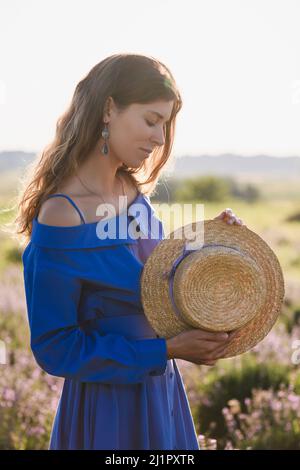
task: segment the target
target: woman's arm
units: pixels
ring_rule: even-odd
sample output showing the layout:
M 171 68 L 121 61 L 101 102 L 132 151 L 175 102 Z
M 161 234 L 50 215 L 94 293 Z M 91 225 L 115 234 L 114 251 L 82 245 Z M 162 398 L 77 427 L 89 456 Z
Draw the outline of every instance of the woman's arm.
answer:
M 160 375 L 164 373 L 167 365 L 167 347 L 165 338 L 130 340 L 119 334 L 102 334 L 97 330 L 87 333 L 82 330 L 78 323 L 78 308 L 82 286 L 80 277 L 77 273 L 70 252 L 61 250 L 47 249 L 31 244 L 28 251 L 23 259 L 24 267 L 24 277 L 28 316 L 31 335 L 31 348 L 35 358 L 40 367 L 51 375 L 75 379 L 84 382 L 95 382 L 121 384 L 128 384 L 141 383 L 148 375 Z

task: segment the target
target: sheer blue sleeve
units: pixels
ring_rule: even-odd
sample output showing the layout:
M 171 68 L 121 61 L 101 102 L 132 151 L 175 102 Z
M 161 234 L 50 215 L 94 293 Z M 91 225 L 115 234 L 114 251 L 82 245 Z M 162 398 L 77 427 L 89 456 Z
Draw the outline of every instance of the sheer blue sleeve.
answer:
M 97 330 L 86 333 L 78 323 L 78 308 L 82 286 L 82 280 L 73 265 L 70 254 L 62 251 L 59 264 L 51 255 L 51 249 L 43 249 L 31 245 L 30 253 L 26 250 L 23 256 L 25 290 L 30 334 L 30 346 L 36 361 L 40 367 L 50 375 L 75 379 L 82 382 L 96 382 L 116 384 L 133 384 L 143 382 L 148 375 L 162 375 L 165 371 L 167 364 L 167 350 L 165 338 L 155 338 L 136 340 L 130 340 L 120 334 L 102 334 Z

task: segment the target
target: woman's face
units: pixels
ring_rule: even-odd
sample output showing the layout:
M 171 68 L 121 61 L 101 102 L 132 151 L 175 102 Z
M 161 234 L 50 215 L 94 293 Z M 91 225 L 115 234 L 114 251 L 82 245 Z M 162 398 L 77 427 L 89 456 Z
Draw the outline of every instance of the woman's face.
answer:
M 151 152 L 158 147 L 164 145 L 165 141 L 165 132 L 166 122 L 170 119 L 174 103 L 173 99 L 172 101 L 157 101 L 146 104 L 132 104 L 124 111 L 119 114 L 113 104 L 110 115 L 106 122 L 109 120 L 108 127 L 110 135 L 108 140 L 109 156 L 125 164 L 130 167 L 139 167 L 145 159 L 151 157 Z M 152 151 L 148 154 L 140 148 L 142 148 Z

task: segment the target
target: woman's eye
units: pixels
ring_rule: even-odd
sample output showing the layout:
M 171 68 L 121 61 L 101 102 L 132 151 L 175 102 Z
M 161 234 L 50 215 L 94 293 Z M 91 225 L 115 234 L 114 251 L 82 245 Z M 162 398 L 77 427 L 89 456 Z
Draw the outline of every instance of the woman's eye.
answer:
M 154 127 L 156 125 L 152 123 L 147 120 L 145 120 L 148 126 L 150 127 Z

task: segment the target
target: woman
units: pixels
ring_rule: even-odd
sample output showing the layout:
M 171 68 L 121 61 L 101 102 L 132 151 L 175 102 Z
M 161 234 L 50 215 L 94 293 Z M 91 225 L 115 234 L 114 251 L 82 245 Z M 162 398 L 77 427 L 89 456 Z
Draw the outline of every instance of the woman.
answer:
M 182 380 L 175 361 L 176 354 L 193 362 L 211 365 L 220 357 L 229 339 L 228 335 L 209 333 L 199 330 L 191 330 L 167 341 L 157 336 L 146 320 L 140 298 L 139 281 L 143 265 L 154 247 L 164 236 L 162 224 L 155 214 L 148 195 L 155 186 L 161 170 L 169 158 L 174 138 L 175 121 L 182 104 L 173 76 L 167 67 L 154 58 L 135 54 L 115 54 L 98 63 L 78 84 L 69 107 L 58 121 L 54 140 L 45 150 L 35 166 L 20 200 L 17 220 L 19 232 L 28 242 L 22 257 L 32 352 L 39 366 L 48 373 L 65 379 L 51 434 L 49 449 L 199 449 L 195 428 Z M 99 236 L 99 227 L 105 215 L 118 226 L 125 221 L 126 227 L 135 223 L 135 233 L 142 232 L 146 237 L 137 239 L 130 235 L 105 238 Z M 132 211 L 135 204 L 143 206 L 149 215 L 141 225 L 137 223 Z M 149 223 L 154 219 L 158 220 L 160 229 L 157 238 L 149 238 Z M 216 217 L 230 223 L 242 223 L 226 211 Z

